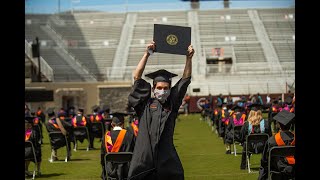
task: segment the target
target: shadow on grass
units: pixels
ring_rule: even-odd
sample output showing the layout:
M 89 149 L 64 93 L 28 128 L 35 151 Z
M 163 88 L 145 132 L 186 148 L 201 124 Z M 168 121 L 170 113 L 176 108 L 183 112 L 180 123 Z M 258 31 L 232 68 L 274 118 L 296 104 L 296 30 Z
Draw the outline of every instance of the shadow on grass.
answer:
M 86 161 L 91 159 L 74 159 L 72 157 L 70 161 Z
M 41 174 L 41 176 L 36 176 L 35 180 L 36 179 L 45 178 L 55 177 L 58 176 L 65 175 L 65 173 L 52 173 L 50 174 Z

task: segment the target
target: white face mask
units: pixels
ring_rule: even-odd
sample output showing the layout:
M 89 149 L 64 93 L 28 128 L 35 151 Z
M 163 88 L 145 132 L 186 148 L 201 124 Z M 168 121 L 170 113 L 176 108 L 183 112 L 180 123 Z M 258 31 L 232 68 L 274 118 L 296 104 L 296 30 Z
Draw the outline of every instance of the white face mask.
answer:
M 156 99 L 157 99 L 162 103 L 164 103 L 170 94 L 170 90 L 161 90 L 155 89 L 154 91 L 154 95 Z

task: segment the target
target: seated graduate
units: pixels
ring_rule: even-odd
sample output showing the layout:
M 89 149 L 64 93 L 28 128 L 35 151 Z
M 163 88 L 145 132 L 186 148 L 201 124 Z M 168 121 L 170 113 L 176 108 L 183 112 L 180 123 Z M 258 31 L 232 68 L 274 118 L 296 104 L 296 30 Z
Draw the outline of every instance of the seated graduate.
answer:
M 229 121 L 229 114 L 227 110 L 226 104 L 224 104 L 223 103 L 222 108 L 218 113 L 219 113 L 219 117 L 218 122 L 219 120 L 218 126 L 219 124 L 219 128 L 218 132 L 220 137 L 223 138 L 225 137 L 225 130 L 227 125 Z
M 137 136 L 138 136 L 139 127 L 139 123 L 138 116 L 134 111 L 131 116 L 132 116 L 132 119 L 128 127 L 127 128 L 128 131 L 134 135 L 134 141 L 135 141 Z
M 37 167 L 38 175 L 40 175 L 40 167 L 42 159 L 41 150 L 41 145 L 39 140 L 40 138 L 40 134 L 35 131 L 33 127 L 33 121 L 34 117 L 25 117 L 25 141 L 29 141 L 33 144 L 35 152 L 37 163 Z M 32 147 L 25 147 L 25 159 L 31 159 L 25 161 L 25 175 L 28 176 L 32 176 L 32 173 L 28 171 L 28 168 L 31 161 L 35 163 L 35 161 L 33 157 L 33 152 L 31 148 Z
M 105 168 L 104 158 L 107 153 L 114 152 L 133 152 L 134 144 L 133 138 L 134 136 L 133 134 L 125 129 L 124 128 L 124 119 L 125 113 L 120 113 L 116 112 L 112 114 L 113 116 L 111 126 L 112 126 L 112 130 L 110 131 L 106 131 L 101 144 L 101 157 L 102 173 L 101 177 L 102 179 L 106 179 L 106 177 L 112 178 L 119 179 L 127 178 L 128 174 L 129 167 L 128 164 L 116 164 L 108 163 L 107 166 L 107 171 L 106 173 Z M 107 176 L 106 175 L 107 172 Z
M 273 135 L 271 133 L 271 129 L 269 123 L 265 120 L 263 119 L 261 110 L 256 110 L 258 111 L 251 110 L 249 114 L 254 114 L 248 118 L 247 123 L 246 121 L 241 129 L 240 136 L 240 141 L 243 142 L 243 146 L 242 157 L 241 162 L 240 169 L 246 169 L 247 165 L 246 156 L 246 148 L 244 143 L 247 136 L 251 134 L 264 133 L 268 134 L 269 136 Z M 258 152 L 262 152 L 264 145 L 262 142 L 257 142 L 255 145 L 255 151 Z
M 233 111 L 231 111 L 229 115 L 230 115 L 229 120 L 225 121 L 226 123 L 225 136 L 224 141 L 226 148 L 226 154 L 231 154 L 231 150 L 230 146 L 233 142 L 233 136 L 235 133 L 235 139 L 240 141 L 240 132 L 234 132 L 234 129 L 232 129 L 236 126 L 241 126 L 243 125 L 246 118 L 246 114 L 244 108 L 237 105 L 236 105 L 230 109 Z
M 102 128 L 104 127 L 94 125 L 94 123 L 102 123 L 103 119 L 102 115 L 99 113 L 100 107 L 96 105 L 95 104 L 92 108 L 93 113 L 89 115 L 88 116 L 89 131 L 90 137 L 90 149 L 95 149 L 94 146 L 94 138 L 102 139 L 103 130 Z M 102 125 L 104 126 L 103 123 Z
M 82 130 L 78 130 L 75 128 L 80 127 L 88 127 L 88 123 L 87 119 L 84 115 L 84 109 L 82 108 L 78 108 L 76 115 L 72 118 L 73 133 L 75 138 L 82 143 L 83 143 L 84 139 L 87 139 L 89 143 L 90 141 L 90 139 L 88 139 L 88 135 L 86 131 L 87 130 L 80 129 Z
M 33 129 L 40 135 L 40 139 L 39 140 L 41 145 L 43 141 L 43 134 L 42 127 L 41 118 L 37 117 L 35 112 L 31 112 L 31 117 L 33 117 L 33 127 L 34 127 Z M 35 127 L 38 125 L 40 128 L 40 129 Z
M 48 122 L 46 123 L 46 127 L 48 132 L 62 132 L 63 135 L 67 136 L 67 139 L 69 139 L 68 136 L 68 132 L 65 127 L 68 127 L 68 124 L 65 123 L 65 121 L 61 121 L 60 119 L 56 117 L 54 110 L 54 108 L 50 108 L 47 110 L 48 116 Z M 52 153 L 53 161 L 57 161 L 58 160 L 57 155 L 57 149 L 58 149 L 67 145 L 66 144 L 65 139 L 50 139 L 52 146 Z M 67 152 L 68 154 L 68 160 L 70 160 L 71 154 L 70 141 L 68 141 L 69 151 Z
M 261 160 L 261 164 L 259 172 L 259 180 L 264 180 L 268 179 L 268 157 L 270 149 L 275 146 L 279 146 L 290 145 L 295 146 L 295 134 L 290 131 L 291 124 L 295 117 L 295 114 L 289 112 L 285 110 L 284 110 L 280 112 L 275 116 L 272 118 L 279 124 L 280 130 L 280 131 L 268 139 L 268 140 L 264 149 Z M 295 161 L 294 157 L 280 157 L 278 161 L 276 163 L 272 164 L 271 165 L 271 169 L 276 169 L 283 173 L 276 175 L 278 174 L 273 175 L 272 179 L 290 179 L 294 178 L 295 166 Z

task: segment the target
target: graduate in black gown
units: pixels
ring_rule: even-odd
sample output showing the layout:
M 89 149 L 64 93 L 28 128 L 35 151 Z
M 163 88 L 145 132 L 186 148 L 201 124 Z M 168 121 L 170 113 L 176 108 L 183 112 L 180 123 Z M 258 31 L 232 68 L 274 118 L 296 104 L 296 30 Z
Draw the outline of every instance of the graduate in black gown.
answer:
M 246 116 L 244 108 L 237 105 L 236 105 L 230 109 L 232 110 L 229 114 L 230 116 L 226 123 L 227 123 L 225 130 L 224 145 L 225 143 L 226 149 L 226 154 L 231 154 L 231 148 L 230 146 L 233 142 L 233 136 L 235 136 L 235 140 L 238 141 L 240 141 L 240 131 L 238 131 L 234 132 L 234 127 L 237 126 L 243 126 L 244 123 L 246 119 Z
M 33 127 L 33 123 L 34 117 L 25 117 L 25 141 L 29 141 L 33 144 L 35 152 L 37 163 L 37 167 L 38 175 L 40 175 L 40 167 L 42 159 L 41 150 L 40 135 Z M 31 148 L 32 147 L 25 147 L 25 159 L 31 159 L 25 161 L 25 173 L 27 176 L 31 176 L 33 174 L 27 170 L 31 161 L 35 163 L 35 159 L 33 157 L 33 152 Z
M 62 132 L 63 135 L 67 136 L 67 140 L 69 136 L 68 132 L 65 127 L 70 127 L 70 124 L 68 124 L 63 120 L 61 120 L 55 116 L 54 108 L 50 108 L 47 110 L 48 116 L 48 122 L 46 123 L 46 127 L 48 132 Z M 67 145 L 65 139 L 66 138 L 53 138 L 49 140 L 52 146 L 52 152 L 51 152 L 53 159 L 53 161 L 58 161 L 57 152 L 58 149 Z M 72 159 L 71 158 L 70 141 L 68 141 L 68 146 L 69 148 L 67 154 L 68 152 L 68 160 Z
M 269 138 L 272 134 L 272 132 L 271 127 L 267 120 L 263 119 L 261 110 L 256 110 L 256 108 L 250 108 L 252 109 L 249 114 L 250 116 L 244 124 L 241 129 L 240 134 L 240 142 L 241 142 L 243 146 L 242 157 L 240 167 L 240 169 L 247 169 L 246 152 L 245 141 L 247 136 L 251 134 L 265 133 L 269 135 Z M 254 145 L 256 152 L 262 152 L 263 150 L 264 144 L 260 141 L 253 143 L 256 145 Z
M 278 133 L 277 133 L 273 136 L 269 138 L 265 147 L 262 155 L 261 164 L 259 172 L 259 180 L 264 180 L 268 179 L 268 155 L 271 148 L 275 146 L 279 146 L 290 145 L 295 146 L 295 135 L 294 133 L 290 131 L 291 124 L 295 117 L 295 114 L 289 112 L 285 110 L 284 110 L 280 112 L 275 116 L 273 118 L 279 125 L 280 129 Z M 273 180 L 288 179 L 294 179 L 295 165 L 295 160 L 293 156 L 290 160 L 285 157 L 280 157 L 275 164 L 271 164 L 271 169 L 276 169 L 282 173 L 278 175 L 274 174 L 272 177 Z
M 150 179 L 179 180 L 184 179 L 184 170 L 173 143 L 173 137 L 176 120 L 178 114 L 179 108 L 186 93 L 188 85 L 191 83 L 192 57 L 194 53 L 194 50 L 191 45 L 188 47 L 184 72 L 182 78 L 173 86 L 171 86 L 171 78 L 177 76 L 163 69 L 146 75 L 148 77 L 153 79 L 153 87 L 141 77 L 150 54 L 155 48 L 156 44 L 153 42 L 148 45 L 143 56 L 138 65 L 134 73 L 134 83 L 133 88 L 128 98 L 130 106 L 132 106 L 136 112 L 139 118 L 139 130 L 128 175 L 129 179 Z M 155 98 L 151 98 L 151 93 L 153 93 Z
M 135 142 L 137 135 L 138 137 L 139 127 L 139 122 L 138 115 L 134 112 L 132 113 L 130 113 L 130 119 L 132 120 L 129 120 L 129 125 L 126 129 L 134 135 L 134 142 Z
M 134 147 L 134 142 L 133 140 L 134 136 L 131 132 L 124 129 L 124 119 L 125 113 L 117 113 L 117 112 L 112 114 L 113 116 L 111 126 L 112 126 L 112 130 L 106 132 L 102 140 L 101 147 L 101 159 L 102 173 L 101 178 L 104 179 L 108 176 L 108 178 L 114 178 L 120 180 L 127 178 L 129 167 L 127 163 L 125 164 L 117 164 L 107 163 L 107 176 L 106 175 L 104 159 L 105 155 L 110 152 L 132 152 Z
M 90 149 L 95 149 L 94 146 L 94 139 L 97 138 L 101 140 L 102 138 L 103 131 L 104 125 L 102 121 L 103 121 L 103 118 L 101 114 L 99 113 L 100 107 L 96 105 L 95 105 L 92 107 L 93 113 L 87 116 L 88 122 L 89 131 L 90 137 Z M 98 124 L 95 123 L 102 123 L 102 126 L 101 126 Z
M 84 109 L 82 108 L 78 108 L 76 115 L 72 118 L 71 123 L 72 121 L 73 130 L 73 134 L 76 139 L 76 140 L 73 141 L 76 143 L 75 141 L 80 141 L 82 144 L 84 141 L 84 139 L 87 139 L 90 144 L 90 139 L 88 139 L 88 135 L 86 130 L 81 128 L 82 129 L 77 129 L 77 127 L 89 127 L 87 118 L 84 115 Z

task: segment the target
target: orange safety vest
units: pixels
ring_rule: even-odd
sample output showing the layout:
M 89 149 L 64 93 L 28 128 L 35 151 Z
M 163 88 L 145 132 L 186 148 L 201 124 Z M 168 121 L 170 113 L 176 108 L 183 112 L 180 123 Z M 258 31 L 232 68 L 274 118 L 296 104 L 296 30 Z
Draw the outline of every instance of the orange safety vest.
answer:
M 138 135 L 138 126 L 133 122 L 132 121 L 131 126 L 133 129 L 135 137 Z
M 56 118 L 53 118 L 49 120 L 49 124 L 50 122 L 56 129 L 60 129 L 56 121 Z
M 79 126 L 77 124 L 76 116 L 77 117 L 76 115 L 73 119 L 72 117 L 72 123 L 74 127 L 75 127 Z M 81 124 L 80 125 L 82 126 L 86 126 L 86 120 L 84 116 L 82 116 Z
M 25 133 L 25 141 L 28 141 L 31 135 L 32 131 L 31 129 L 27 129 Z
M 112 132 L 108 131 L 105 135 L 105 142 L 106 152 L 119 152 L 119 150 L 121 146 L 125 136 L 126 132 L 126 130 L 125 129 L 121 129 L 119 133 L 117 138 L 114 144 L 112 142 L 111 135 L 110 133 Z
M 284 146 L 286 145 L 282 139 L 279 131 L 275 136 L 275 139 L 278 146 Z M 288 163 L 291 164 L 295 164 L 295 160 L 294 156 L 287 156 L 286 158 Z M 293 146 L 295 145 L 295 135 L 294 138 L 292 142 L 289 144 Z

